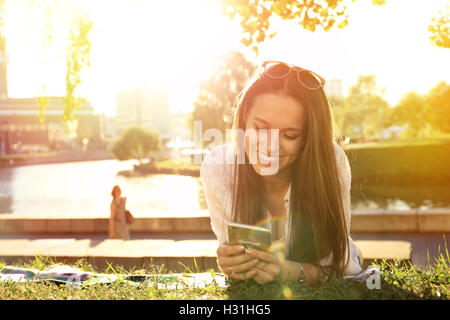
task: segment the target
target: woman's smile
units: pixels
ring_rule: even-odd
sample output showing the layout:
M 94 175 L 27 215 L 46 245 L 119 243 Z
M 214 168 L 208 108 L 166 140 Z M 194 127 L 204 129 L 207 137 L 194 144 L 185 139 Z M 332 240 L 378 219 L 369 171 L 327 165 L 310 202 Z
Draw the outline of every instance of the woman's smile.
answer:
M 279 160 L 283 157 L 281 156 L 269 156 L 266 154 L 260 151 L 259 150 L 258 155 L 259 164 L 263 166 L 270 166 L 270 164 L 276 161 L 281 161 Z

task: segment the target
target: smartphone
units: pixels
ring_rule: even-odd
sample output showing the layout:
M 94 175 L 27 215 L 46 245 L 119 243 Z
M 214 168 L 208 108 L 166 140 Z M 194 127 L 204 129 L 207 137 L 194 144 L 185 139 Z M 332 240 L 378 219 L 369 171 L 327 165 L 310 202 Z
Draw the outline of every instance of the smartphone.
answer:
M 240 244 L 247 248 L 253 248 L 263 250 L 267 249 L 271 245 L 271 241 L 272 233 L 270 229 L 266 228 L 243 224 L 237 223 L 227 223 L 227 243 L 233 245 Z

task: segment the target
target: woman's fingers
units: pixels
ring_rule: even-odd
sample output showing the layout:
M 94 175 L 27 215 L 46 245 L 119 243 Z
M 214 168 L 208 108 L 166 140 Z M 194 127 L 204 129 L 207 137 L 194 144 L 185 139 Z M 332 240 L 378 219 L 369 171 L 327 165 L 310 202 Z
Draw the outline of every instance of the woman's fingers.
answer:
M 246 248 L 240 245 L 228 245 L 224 244 L 224 245 L 219 246 L 217 250 L 217 256 L 230 256 L 239 254 L 244 252 Z
M 276 254 L 271 253 L 264 251 L 251 248 L 245 250 L 246 253 L 254 255 L 257 258 L 268 263 L 278 265 L 281 263 L 279 259 Z
M 259 269 L 255 269 L 256 273 L 255 277 L 254 278 L 255 281 L 260 284 L 264 284 L 270 282 L 274 280 L 274 275 L 267 272 L 263 270 Z
M 257 265 L 256 268 L 272 275 L 275 277 L 281 272 L 281 267 L 278 265 L 277 265 L 270 263 L 261 262 L 261 265 Z
M 234 265 L 223 265 L 218 262 L 218 264 L 222 272 L 227 275 L 230 275 L 234 273 L 239 273 L 246 272 L 257 264 L 259 260 L 255 259 L 257 260 L 251 260 L 246 262 L 242 264 Z
M 224 268 L 227 274 L 231 266 L 232 267 L 234 272 L 243 272 L 251 268 L 252 267 L 256 266 L 259 260 L 254 258 L 255 257 L 249 254 L 243 254 L 243 255 L 232 257 L 224 257 L 219 256 L 217 260 L 218 260 L 218 264 L 223 270 Z
M 259 263 L 259 260 L 257 259 L 253 259 L 242 264 L 236 265 L 232 265 L 232 269 L 229 267 L 228 267 L 231 272 L 231 270 L 235 273 L 241 273 L 245 272 L 254 267 Z
M 256 270 L 253 269 L 247 272 L 239 273 L 234 273 L 234 269 L 233 272 L 233 273 L 229 275 L 231 278 L 239 280 L 246 280 L 251 278 L 255 276 L 256 274 Z
M 238 246 L 223 246 L 218 248 L 218 264 L 223 267 L 224 266 L 231 266 L 240 265 L 245 263 L 255 258 L 253 254 L 246 253 L 244 252 L 245 248 Z

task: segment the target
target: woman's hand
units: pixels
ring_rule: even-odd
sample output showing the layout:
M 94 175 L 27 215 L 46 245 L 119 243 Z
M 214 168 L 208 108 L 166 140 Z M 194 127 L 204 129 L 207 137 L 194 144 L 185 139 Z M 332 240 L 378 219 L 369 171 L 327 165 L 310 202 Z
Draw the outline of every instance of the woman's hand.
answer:
M 279 252 L 272 252 L 264 251 L 256 249 L 246 249 L 246 252 L 253 255 L 260 260 L 255 269 L 257 274 L 252 278 L 259 284 L 265 284 L 274 281 L 278 275 L 280 275 L 282 269 L 283 259 Z
M 242 280 L 249 279 L 255 276 L 256 272 L 257 271 L 253 268 L 258 264 L 259 260 L 252 254 L 246 253 L 244 247 L 240 245 L 234 245 L 222 244 L 217 250 L 217 262 L 219 267 L 224 274 L 234 279 Z
M 313 264 L 307 263 L 301 263 L 302 268 L 305 279 L 308 284 L 309 285 L 314 286 L 318 284 L 319 284 L 319 276 L 322 280 L 327 278 L 327 276 L 322 268 Z

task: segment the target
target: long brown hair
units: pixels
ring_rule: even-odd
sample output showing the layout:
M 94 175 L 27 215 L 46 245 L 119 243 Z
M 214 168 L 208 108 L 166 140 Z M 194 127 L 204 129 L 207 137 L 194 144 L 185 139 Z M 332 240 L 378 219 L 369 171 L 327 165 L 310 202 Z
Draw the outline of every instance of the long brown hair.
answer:
M 280 93 L 295 98 L 306 109 L 307 123 L 303 138 L 303 145 L 296 159 L 293 163 L 291 184 L 290 203 L 286 251 L 286 258 L 293 261 L 313 263 L 318 265 L 319 261 L 332 253 L 331 270 L 340 275 L 344 275 L 348 260 L 345 255 L 348 248 L 348 239 L 341 193 L 341 178 L 338 172 L 334 146 L 336 132 L 329 104 L 323 89 L 313 90 L 305 89 L 298 81 L 294 72 L 282 79 L 274 79 L 267 77 L 262 74 L 254 76 L 237 98 L 237 107 L 234 115 L 233 130 L 245 130 L 246 116 L 253 103 L 256 96 L 265 93 Z M 237 134 L 236 141 L 236 156 L 235 160 L 232 199 L 232 219 L 236 222 L 257 225 L 266 218 L 266 205 L 262 187 L 262 177 L 255 172 L 246 154 L 244 165 L 237 161 L 239 150 L 243 150 L 244 139 Z

